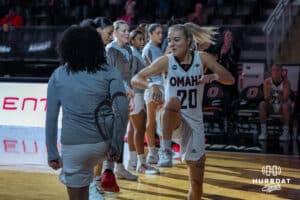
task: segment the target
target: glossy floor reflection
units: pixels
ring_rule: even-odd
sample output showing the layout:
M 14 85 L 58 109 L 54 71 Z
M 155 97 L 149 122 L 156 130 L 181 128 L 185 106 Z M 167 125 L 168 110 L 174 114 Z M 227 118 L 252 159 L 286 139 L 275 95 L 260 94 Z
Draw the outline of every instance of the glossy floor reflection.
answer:
M 266 140 L 258 140 L 256 135 L 230 135 L 232 136 L 224 135 L 210 135 L 205 138 L 207 139 L 206 144 L 206 150 L 221 151 L 246 152 L 250 152 L 268 154 L 294 155 L 300 155 L 300 141 L 292 137 L 289 141 L 279 141 L 278 136 L 271 136 Z
M 240 200 L 245 199 L 249 200 L 254 199 L 296 199 L 300 194 L 300 161 L 298 156 L 272 155 L 249 153 L 224 152 L 208 151 L 207 156 L 204 185 L 204 194 L 203 199 L 216 200 Z M 161 200 L 174 199 L 184 199 L 189 187 L 186 166 L 184 163 L 180 163 L 169 169 L 161 169 L 161 176 L 140 175 L 139 182 L 123 181 L 119 181 L 121 189 L 121 193 L 110 196 L 106 194 L 106 199 L 139 199 L 148 200 L 157 199 Z M 260 181 L 273 178 L 281 182 L 278 184 L 270 184 Z M 265 173 L 270 167 L 275 172 L 269 176 Z M 280 174 L 275 174 L 280 170 Z
M 248 153 L 227 152 L 215 151 L 207 151 L 207 156 L 204 180 L 204 192 L 203 199 L 208 200 L 255 200 L 259 199 L 266 200 L 283 200 L 290 199 L 295 200 L 299 199 L 300 193 L 300 156 Z M 119 193 L 108 193 L 104 194 L 105 200 L 181 200 L 185 199 L 189 187 L 186 164 L 178 162 L 174 167 L 165 169 L 161 168 L 161 175 L 139 175 L 139 181 L 133 181 L 117 180 L 121 190 Z M 66 189 L 58 180 L 58 174 L 53 174 L 53 170 L 49 173 L 36 171 L 35 173 L 31 172 L 13 171 L 11 170 L 20 170 L 20 167 L 15 169 L 4 169 L 0 170 L 0 200 L 50 200 L 54 199 L 59 200 L 64 200 L 68 199 Z M 270 185 L 272 179 L 277 181 Z M 34 171 L 32 166 L 31 170 Z

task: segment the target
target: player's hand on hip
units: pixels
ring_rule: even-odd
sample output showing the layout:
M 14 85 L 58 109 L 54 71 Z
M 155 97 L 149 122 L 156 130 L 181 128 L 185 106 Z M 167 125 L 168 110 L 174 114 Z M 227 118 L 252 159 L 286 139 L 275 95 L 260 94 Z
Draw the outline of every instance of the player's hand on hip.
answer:
M 151 87 L 152 96 L 152 100 L 156 103 L 158 104 L 162 104 L 163 102 L 163 95 L 158 85 L 155 85 Z
M 126 91 L 126 96 L 129 98 L 133 98 L 135 94 L 134 95 L 134 90 L 130 89 Z

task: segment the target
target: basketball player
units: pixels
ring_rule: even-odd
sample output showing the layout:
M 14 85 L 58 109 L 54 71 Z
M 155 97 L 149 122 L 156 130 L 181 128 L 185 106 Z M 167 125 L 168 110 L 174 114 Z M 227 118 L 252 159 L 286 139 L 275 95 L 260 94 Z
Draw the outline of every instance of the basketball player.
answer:
M 109 19 L 105 17 L 96 17 L 93 21 L 94 27 L 95 27 L 97 32 L 100 34 L 102 39 L 105 46 L 111 42 L 112 41 L 113 31 L 113 24 L 110 19 Z M 101 182 L 102 167 L 102 163 L 97 165 L 96 165 L 94 169 L 94 173 L 95 179 L 94 177 L 94 181 L 97 191 L 101 194 L 105 192 L 101 186 L 100 180 Z M 111 173 L 110 181 L 111 185 L 115 185 L 114 186 L 113 188 L 117 188 L 118 190 L 119 186 L 117 184 L 115 177 L 113 173 Z M 91 193 L 91 189 L 89 194 L 94 194 L 92 193 Z M 90 185 L 93 186 L 93 184 Z
M 202 190 L 204 171 L 205 155 L 203 115 L 202 110 L 202 98 L 205 83 L 209 83 L 213 81 L 217 81 L 223 84 L 230 85 L 234 83 L 234 78 L 224 67 L 219 64 L 207 53 L 196 51 L 189 51 L 194 39 L 199 43 L 206 42 L 213 43 L 211 36 L 214 32 L 208 29 L 204 29 L 192 23 L 188 23 L 183 25 L 175 25 L 169 28 L 168 33 L 168 44 L 171 50 L 170 54 L 161 57 L 155 61 L 150 65 L 133 77 L 132 82 L 133 86 L 143 89 L 150 89 L 152 93 L 152 97 L 155 102 L 160 102 L 163 98 L 160 90 L 155 84 L 147 81 L 148 77 L 161 74 L 165 74 L 165 102 L 162 109 L 161 121 L 162 123 L 162 139 L 159 157 L 158 166 L 163 167 L 172 167 L 172 161 L 171 140 L 180 144 L 182 157 L 186 162 L 189 171 L 190 187 L 188 195 L 188 200 L 200 200 L 202 195 Z M 208 68 L 214 73 L 212 74 L 204 74 Z
M 259 140 L 267 140 L 266 122 L 266 118 L 269 113 L 281 113 L 283 116 L 283 129 L 282 134 L 279 139 L 282 141 L 290 140 L 289 127 L 289 122 L 291 111 L 291 103 L 289 98 L 291 89 L 290 82 L 286 79 L 283 76 L 282 66 L 278 64 L 273 64 L 271 68 L 271 77 L 267 78 L 264 82 L 263 86 L 264 94 L 264 99 L 259 106 L 260 114 L 261 132 L 259 136 Z
M 102 39 L 104 46 L 105 46 L 112 41 L 113 28 L 113 24 L 112 23 L 108 18 L 104 17 L 98 17 L 94 19 L 95 20 L 89 18 L 85 19 L 80 22 L 80 26 L 83 27 L 89 27 L 96 30 L 98 32 Z M 90 195 L 89 199 L 97 199 L 101 198 L 101 194 L 104 194 L 104 190 L 101 186 L 101 182 L 100 184 L 101 179 L 102 169 L 103 163 L 98 163 L 94 168 L 94 179 L 92 183 L 90 185 L 90 191 L 89 195 Z M 106 173 L 106 175 L 104 179 L 108 179 L 107 177 L 109 176 L 109 183 L 105 182 L 104 186 L 106 186 L 105 190 L 112 192 L 117 192 L 119 191 L 119 187 L 117 184 L 115 176 L 112 170 L 110 173 Z
M 96 28 L 96 31 L 100 34 L 103 41 L 104 45 L 106 45 L 112 41 L 113 31 L 113 26 L 112 21 L 105 17 L 98 17 L 93 20 Z
M 127 168 L 129 170 L 135 170 L 139 173 L 150 174 L 158 174 L 159 171 L 146 162 L 144 151 L 144 141 L 145 127 L 146 115 L 144 107 L 145 104 L 144 99 L 144 90 L 139 89 L 137 88 L 133 88 L 135 93 L 134 98 L 134 102 L 133 111 L 130 112 L 130 127 L 128 133 L 128 141 L 133 140 L 130 142 L 128 142 L 129 146 L 130 153 Z M 133 58 L 132 72 L 134 75 L 136 74 L 145 67 L 145 63 L 142 57 L 141 52 L 144 46 L 144 33 L 138 30 L 131 31 L 129 36 L 131 49 L 132 50 Z M 135 158 L 137 157 L 137 163 Z
M 147 163 L 152 164 L 157 164 L 158 160 L 158 150 L 155 145 L 155 129 L 157 125 L 156 122 L 156 114 L 160 107 L 161 107 L 161 103 L 157 105 L 157 102 L 152 101 L 151 94 L 150 90 L 146 89 L 144 95 L 147 111 L 146 133 L 149 152 L 147 156 Z M 149 42 L 145 46 L 142 53 L 142 56 L 147 66 L 151 64 L 154 60 L 163 55 L 163 54 L 159 46 L 161 44 L 163 36 L 162 30 L 162 26 L 159 24 L 149 24 L 148 30 Z M 161 75 L 158 75 L 150 77 L 150 82 L 159 84 L 162 91 L 163 87 L 162 79 Z
M 96 31 L 100 34 L 102 39 L 105 46 L 112 41 L 113 30 L 113 26 L 112 21 L 105 17 L 98 17 L 94 19 L 94 20 L 89 18 L 82 20 L 79 25 L 82 27 L 88 27 L 96 29 Z
M 134 92 L 130 86 L 130 80 L 132 76 L 131 67 L 132 69 L 132 54 L 129 44 L 128 46 L 129 40 L 129 27 L 126 22 L 122 20 L 118 20 L 113 23 L 114 28 L 114 32 L 113 32 L 115 40 L 108 44 L 105 49 L 106 49 L 107 61 L 110 65 L 116 67 L 121 73 L 123 77 L 123 81 L 126 92 L 127 97 L 132 100 L 134 96 Z M 124 168 L 123 161 L 123 156 L 121 159 L 117 161 L 114 172 L 118 179 L 136 180 L 138 178 L 136 175 L 131 173 Z M 114 163 L 106 161 L 104 163 L 104 169 L 113 169 Z M 102 186 L 105 189 L 103 185 L 106 176 L 103 175 L 101 180 Z

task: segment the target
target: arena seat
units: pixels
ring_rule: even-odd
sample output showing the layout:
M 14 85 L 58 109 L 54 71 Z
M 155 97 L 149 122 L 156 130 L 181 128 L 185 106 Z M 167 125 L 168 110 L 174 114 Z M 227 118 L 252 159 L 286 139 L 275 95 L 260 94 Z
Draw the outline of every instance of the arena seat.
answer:
M 267 123 L 266 121 L 267 127 L 268 136 L 269 138 L 272 137 L 277 137 L 281 135 L 282 131 L 282 117 L 284 117 L 280 114 L 270 114 L 267 118 Z
M 234 116 L 234 120 L 236 125 L 235 129 L 238 134 L 253 134 L 255 137 L 259 132 L 260 128 L 259 111 L 259 104 L 263 99 L 263 89 L 262 85 L 258 86 L 249 86 L 242 90 L 240 94 L 239 100 L 235 103 Z M 268 138 L 277 138 L 281 135 L 282 131 L 282 121 L 283 115 L 275 113 L 268 114 L 266 121 L 268 136 Z M 290 125 L 290 133 L 294 125 L 295 121 L 291 120 Z M 294 96 L 294 92 L 291 92 L 291 98 L 292 102 L 294 102 L 295 97 Z M 292 104 L 292 110 L 294 110 L 294 103 Z
M 6 32 L 0 32 L 0 64 L 1 68 L 0 75 L 16 76 L 25 77 L 23 76 L 33 77 L 37 76 L 44 77 L 49 77 L 52 72 L 59 64 L 58 56 L 56 52 L 57 38 L 66 27 L 23 27 L 21 28 L 13 28 Z
M 262 85 L 260 86 L 249 86 L 243 89 L 240 93 L 239 98 L 234 104 L 234 115 L 235 127 L 235 131 L 237 131 L 237 134 L 254 134 L 254 135 L 258 134 L 259 120 L 259 111 L 258 109 L 259 103 L 262 99 L 263 101 L 263 92 Z
M 216 82 L 212 82 L 214 83 L 206 84 L 205 87 L 203 99 L 203 113 L 205 130 L 205 134 L 208 135 L 221 135 L 226 133 L 227 132 L 226 128 L 225 113 L 225 98 L 223 88 L 221 84 Z
M 17 51 L 17 43 L 15 42 L 10 41 L 6 41 L 6 42 L 0 44 L 0 62 L 3 61 L 11 60 L 12 57 L 16 57 Z
M 16 29 L 12 29 L 6 32 L 4 31 L 0 31 L 0 62 L 1 60 L 5 60 L 5 61 L 11 58 L 12 57 L 16 57 L 17 51 L 17 46 L 20 42 L 18 38 L 19 37 L 19 33 Z
M 263 50 L 242 50 L 241 52 L 240 59 L 243 60 L 264 60 L 266 57 L 266 52 Z

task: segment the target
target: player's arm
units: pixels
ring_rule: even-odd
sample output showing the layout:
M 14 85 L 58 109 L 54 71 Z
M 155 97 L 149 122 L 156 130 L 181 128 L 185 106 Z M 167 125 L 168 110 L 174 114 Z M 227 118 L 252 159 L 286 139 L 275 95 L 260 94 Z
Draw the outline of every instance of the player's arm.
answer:
M 204 66 L 204 70 L 209 69 L 215 74 L 210 75 L 210 77 L 208 77 L 213 79 L 210 81 L 214 81 L 215 80 L 225 85 L 230 85 L 234 84 L 235 80 L 231 73 L 229 72 L 221 65 L 216 61 L 214 59 L 210 54 L 203 52 L 199 52 L 200 54 L 200 56 Z
M 147 80 L 148 78 L 152 76 L 159 75 L 163 74 L 167 72 L 168 64 L 168 58 L 167 56 L 164 56 L 157 58 L 154 62 L 147 67 L 142 70 L 134 76 L 131 80 L 131 84 L 135 87 L 142 89 L 148 89 L 149 87 L 149 83 Z
M 285 79 L 283 87 L 283 91 L 282 102 L 288 102 L 290 96 L 291 88 L 290 83 L 287 79 L 286 81 Z

